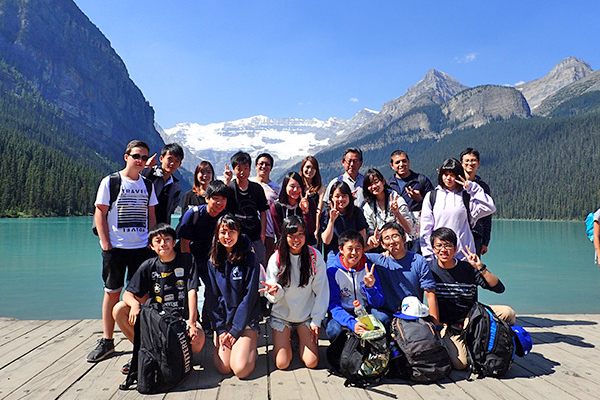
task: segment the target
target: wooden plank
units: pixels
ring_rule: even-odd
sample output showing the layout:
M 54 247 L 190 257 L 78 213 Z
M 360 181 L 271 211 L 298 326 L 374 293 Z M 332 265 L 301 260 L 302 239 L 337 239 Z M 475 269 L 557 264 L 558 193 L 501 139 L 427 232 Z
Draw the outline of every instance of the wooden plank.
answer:
M 136 390 L 120 393 L 119 385 L 125 381 L 125 376 L 120 373 L 120 367 L 130 360 L 131 356 L 132 345 L 121 333 L 115 336 L 115 342 L 116 354 L 98 363 L 87 363 L 93 367 L 84 374 L 77 376 L 73 376 L 73 383 L 60 397 L 61 400 L 68 399 L 97 399 L 120 398 L 129 393 L 138 396 L 139 399 L 146 398 L 138 394 Z M 93 346 L 86 351 L 90 352 Z
M 42 355 L 35 351 L 24 357 L 22 368 L 15 369 L 11 374 L 29 374 L 26 380 L 7 397 L 8 399 L 19 398 L 54 399 L 73 384 L 73 379 L 86 373 L 93 365 L 85 361 L 85 357 L 96 342 L 94 333 L 97 326 L 97 320 L 84 320 L 42 347 L 39 351 L 53 356 L 47 358 L 48 366 L 44 368 L 38 373 L 31 367 L 29 358 L 37 358 Z M 11 379 L 12 383 L 17 383 L 15 379 Z
M 35 328 L 36 329 L 29 330 L 21 336 L 12 340 L 8 346 L 3 346 L 0 356 L 0 366 L 4 368 L 11 363 L 17 361 L 30 352 L 35 350 L 47 342 L 51 340 L 56 336 L 61 334 L 80 322 L 81 321 L 63 321 L 57 320 L 55 321 L 50 321 Z
M 526 399 L 526 397 L 512 388 L 510 384 L 506 384 L 504 380 L 491 378 L 469 381 L 466 380 L 467 372 L 463 371 L 452 370 L 449 377 L 455 384 L 472 397 L 476 399 L 485 399 L 489 400 L 493 399 L 512 400 Z
M 214 400 L 218 398 L 220 383 L 223 380 L 222 375 L 217 372 L 213 365 L 212 356 L 212 341 L 207 337 L 206 344 L 202 351 L 194 356 L 194 364 L 192 372 L 171 392 L 167 394 L 165 398 L 169 400 Z
M 5 325 L 0 333 L 0 347 L 7 345 L 10 345 L 12 341 L 30 333 L 32 331 L 48 323 L 50 321 L 15 321 Z

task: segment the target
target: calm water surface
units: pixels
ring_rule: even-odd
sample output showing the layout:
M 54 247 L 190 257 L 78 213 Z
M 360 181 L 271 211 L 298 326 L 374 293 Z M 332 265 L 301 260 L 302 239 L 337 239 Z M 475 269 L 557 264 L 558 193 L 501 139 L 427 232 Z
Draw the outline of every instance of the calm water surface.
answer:
M 0 265 L 2 277 L 0 281 L 0 316 L 24 319 L 54 319 L 101 318 L 102 281 L 100 248 L 97 237 L 91 233 L 91 217 L 72 218 L 18 219 L 0 219 Z M 593 246 L 586 237 L 584 222 L 494 221 L 492 240 L 489 253 L 482 260 L 503 282 L 508 289 L 501 295 L 480 290 L 480 299 L 487 304 L 510 304 L 519 313 L 600 313 L 600 269 L 593 261 Z

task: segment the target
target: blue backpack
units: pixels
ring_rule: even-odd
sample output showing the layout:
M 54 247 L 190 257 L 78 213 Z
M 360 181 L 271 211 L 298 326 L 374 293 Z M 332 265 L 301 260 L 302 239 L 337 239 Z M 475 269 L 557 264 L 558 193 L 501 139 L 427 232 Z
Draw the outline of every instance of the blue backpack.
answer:
M 595 212 L 590 212 L 587 216 L 585 220 L 586 228 L 586 232 L 588 237 L 590 241 L 593 241 L 594 227 L 594 216 Z

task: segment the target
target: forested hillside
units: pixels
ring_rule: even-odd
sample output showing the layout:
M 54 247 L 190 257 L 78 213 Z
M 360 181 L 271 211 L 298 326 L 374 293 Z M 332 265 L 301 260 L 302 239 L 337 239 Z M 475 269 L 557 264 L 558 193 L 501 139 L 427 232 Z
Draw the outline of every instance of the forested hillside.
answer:
M 0 165 L 0 217 L 33 216 L 84 215 L 93 211 L 93 201 L 99 181 L 109 171 L 119 169 L 120 165 L 110 161 L 87 147 L 68 128 L 62 120 L 57 108 L 46 103 L 41 97 L 23 78 L 20 74 L 7 66 L 4 62 L 0 62 Z
M 388 178 L 392 173 L 389 164 L 389 154 L 396 149 L 405 149 L 410 156 L 412 169 L 427 174 L 435 183 L 437 179 L 436 170 L 447 157 L 458 157 L 461 150 L 467 147 L 476 147 L 482 154 L 482 164 L 478 174 L 490 184 L 498 209 L 495 217 L 535 219 L 583 219 L 588 212 L 596 210 L 600 205 L 600 177 L 596 169 L 600 162 L 599 142 L 600 136 L 600 112 L 590 112 L 582 115 L 551 118 L 516 119 L 492 123 L 479 128 L 455 132 L 437 141 L 431 139 L 412 142 L 397 140 L 389 142 L 385 146 L 374 149 L 374 137 L 386 136 L 384 132 L 341 145 L 317 157 L 325 163 L 333 161 L 337 168 L 327 168 L 325 172 L 328 178 L 341 171 L 342 167 L 339 161 L 344 148 L 350 146 L 363 148 L 365 161 L 362 172 L 371 166 L 378 167 Z M 564 104 L 557 114 L 566 115 L 578 114 L 581 109 L 577 104 Z M 584 102 L 588 110 L 597 108 L 590 95 L 573 102 Z

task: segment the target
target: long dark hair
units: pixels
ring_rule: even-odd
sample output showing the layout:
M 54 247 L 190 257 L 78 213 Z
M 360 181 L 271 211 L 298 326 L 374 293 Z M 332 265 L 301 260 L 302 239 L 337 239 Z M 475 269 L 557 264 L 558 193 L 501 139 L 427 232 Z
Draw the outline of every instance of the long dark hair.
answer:
M 445 160 L 439 170 L 438 179 L 438 184 L 443 188 L 447 189 L 443 181 L 442 177 L 445 172 L 450 172 L 454 174 L 457 178 L 460 177 L 464 180 L 466 178 L 463 166 L 456 158 L 450 158 Z
M 363 180 L 363 191 L 364 197 L 367 203 L 370 204 L 373 210 L 377 210 L 376 205 L 377 199 L 375 195 L 368 190 L 368 188 L 372 182 L 373 179 L 376 178 L 381 181 L 384 185 L 385 201 L 385 206 L 384 210 L 388 210 L 389 204 L 389 191 L 392 190 L 385 180 L 385 179 L 380 171 L 372 168 L 367 170 Z
M 305 186 L 302 177 L 298 173 L 294 171 L 289 171 L 291 172 L 286 173 L 282 182 L 281 187 L 280 193 L 278 199 L 281 204 L 289 205 L 289 201 L 287 193 L 287 186 L 290 180 L 292 179 L 298 182 L 302 190 L 301 197 L 303 197 L 305 193 Z M 301 200 L 299 198 L 298 202 Z
M 242 235 L 240 221 L 231 214 L 224 214 L 219 219 L 216 226 L 210 253 L 210 262 L 219 270 L 223 270 L 223 269 L 227 260 L 232 264 L 237 265 L 244 264 L 247 252 L 247 244 Z M 221 225 L 224 225 L 231 230 L 235 230 L 239 233 L 237 242 L 234 245 L 230 254 L 228 255 L 226 250 L 219 240 L 219 232 Z
M 322 185 L 322 180 L 320 172 L 318 160 L 313 156 L 307 156 L 301 163 L 300 171 L 300 175 L 301 175 L 307 190 L 309 193 L 318 192 Z M 303 170 L 304 167 L 307 162 L 311 163 L 316 172 L 310 184 L 307 179 L 304 175 Z
M 306 227 L 302 219 L 295 214 L 283 220 L 281 236 L 278 242 L 279 271 L 277 275 L 277 283 L 283 287 L 288 287 L 291 279 L 291 265 L 289 247 L 287 240 L 287 235 L 297 233 L 300 227 L 304 232 L 306 236 L 308 234 Z M 313 272 L 308 246 L 305 240 L 305 243 L 301 250 L 299 261 L 300 274 L 299 287 L 304 287 L 308 284 Z
M 200 192 L 201 186 L 200 182 L 198 179 L 198 175 L 201 170 L 207 167 L 209 167 L 211 171 L 212 175 L 212 177 L 211 181 L 214 181 L 216 179 L 214 169 L 211 163 L 207 161 L 201 161 L 197 166 L 194 173 L 194 184 L 192 189 L 195 194 L 199 196 L 200 196 Z
M 346 207 L 346 211 L 342 214 L 346 217 L 352 217 L 355 210 L 354 199 L 354 195 L 353 197 L 352 191 L 347 183 L 343 181 L 336 181 L 332 186 L 329 194 L 329 198 L 328 207 L 330 207 L 333 200 L 334 191 L 339 190 L 343 194 L 349 195 L 349 203 Z

